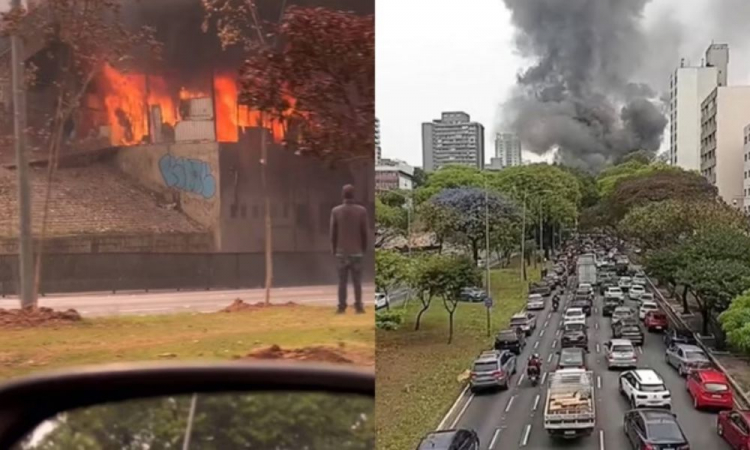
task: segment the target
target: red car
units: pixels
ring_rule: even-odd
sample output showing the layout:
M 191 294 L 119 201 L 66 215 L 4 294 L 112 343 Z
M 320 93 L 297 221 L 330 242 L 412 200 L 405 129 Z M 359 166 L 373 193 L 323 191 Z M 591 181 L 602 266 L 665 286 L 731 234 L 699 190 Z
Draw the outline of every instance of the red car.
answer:
M 750 411 L 733 410 L 731 411 L 723 411 L 719 413 L 717 424 L 717 433 L 721 436 L 729 443 L 732 449 L 737 450 L 750 450 Z
M 650 331 L 662 331 L 668 329 L 668 320 L 667 316 L 664 312 L 660 311 L 649 311 L 646 315 L 644 321 L 645 327 Z
M 691 371 L 687 377 L 687 388 L 694 401 L 694 405 L 696 409 L 706 407 L 724 409 L 733 409 L 733 395 L 726 377 L 722 372 L 714 369 L 702 369 Z

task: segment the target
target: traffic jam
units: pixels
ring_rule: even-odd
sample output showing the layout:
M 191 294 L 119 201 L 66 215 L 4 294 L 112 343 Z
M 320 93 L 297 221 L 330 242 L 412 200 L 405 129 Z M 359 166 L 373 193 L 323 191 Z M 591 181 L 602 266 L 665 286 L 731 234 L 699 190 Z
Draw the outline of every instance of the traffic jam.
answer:
M 417 448 L 489 450 L 529 447 L 542 449 L 564 447 L 600 449 L 677 450 L 729 449 L 750 450 L 750 412 L 738 409 L 729 380 L 705 352 L 692 332 L 678 327 L 664 310 L 644 272 L 620 251 L 614 240 L 603 236 L 584 236 L 571 243 L 543 273 L 542 280 L 530 284 L 526 309 L 512 317 L 508 328 L 497 332 L 491 347 L 477 356 L 471 368 L 467 390 L 457 401 L 438 430 L 425 436 Z

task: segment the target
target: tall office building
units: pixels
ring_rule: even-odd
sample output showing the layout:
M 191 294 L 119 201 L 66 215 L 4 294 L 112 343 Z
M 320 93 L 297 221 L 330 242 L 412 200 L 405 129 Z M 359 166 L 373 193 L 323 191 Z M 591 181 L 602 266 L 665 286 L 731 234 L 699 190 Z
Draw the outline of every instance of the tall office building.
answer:
M 382 158 L 382 154 L 380 134 L 380 123 L 378 118 L 375 118 L 375 128 L 374 137 L 375 149 L 376 165 L 379 165 Z
M 703 102 L 701 106 L 701 153 L 701 172 L 708 181 L 715 185 L 721 198 L 728 204 L 743 205 L 744 172 L 745 134 L 745 129 L 750 120 L 750 86 L 733 86 L 731 87 L 718 87 L 711 92 Z
M 750 123 L 745 128 L 743 141 L 744 145 L 743 150 L 744 156 L 743 179 L 743 197 L 742 205 L 745 212 L 750 213 Z
M 519 137 L 512 133 L 497 133 L 495 141 L 495 157 L 499 160 L 502 167 L 520 166 L 522 163 L 522 156 L 521 143 Z
M 422 125 L 423 165 L 424 170 L 429 172 L 437 170 L 443 166 L 456 164 L 471 166 L 480 169 L 484 169 L 484 128 L 480 123 L 470 121 L 470 116 L 463 112 L 443 112 L 441 118 Z
M 712 44 L 706 51 L 705 59 L 700 66 L 688 66 L 684 60 L 670 77 L 670 135 L 669 163 L 687 170 L 701 170 L 700 154 L 701 150 L 700 142 L 701 104 L 712 91 L 718 86 L 726 86 L 729 56 L 728 46 L 724 44 Z

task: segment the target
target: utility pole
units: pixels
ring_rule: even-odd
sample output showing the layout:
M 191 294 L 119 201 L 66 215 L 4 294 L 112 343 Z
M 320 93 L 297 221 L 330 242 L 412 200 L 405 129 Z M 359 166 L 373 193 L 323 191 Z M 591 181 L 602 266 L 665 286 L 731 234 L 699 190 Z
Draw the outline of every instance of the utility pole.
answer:
M 25 141 L 26 113 L 25 102 L 25 78 L 23 42 L 20 35 L 16 33 L 11 36 L 12 56 L 11 67 L 13 98 L 14 124 L 14 138 L 18 191 L 19 227 L 19 280 L 20 290 L 18 290 L 22 308 L 35 307 L 36 303 L 34 284 L 34 270 L 33 247 L 31 232 L 31 215 L 30 192 L 28 169 Z M 13 9 L 21 8 L 21 0 L 13 0 L 11 5 Z
M 539 238 L 540 248 L 542 256 L 542 259 L 544 259 L 545 253 L 544 249 L 543 232 L 543 199 L 540 199 L 540 208 L 539 231 Z
M 525 237 L 526 229 L 525 231 L 526 221 L 526 197 L 527 193 L 524 191 L 523 213 L 522 218 L 521 243 L 521 255 L 522 277 L 523 281 L 527 280 L 526 268 L 525 247 Z
M 413 203 L 412 199 L 406 197 L 407 205 L 407 240 L 408 254 L 411 259 L 412 253 L 412 247 L 411 242 L 412 234 L 411 230 L 412 212 Z M 413 197 L 413 193 L 411 196 Z
M 484 261 L 486 269 L 486 294 L 491 297 L 491 283 L 490 256 L 489 215 L 488 197 L 487 176 L 485 171 L 484 176 L 485 211 L 485 256 Z M 489 337 L 491 333 L 491 306 L 486 306 L 487 320 L 487 336 Z

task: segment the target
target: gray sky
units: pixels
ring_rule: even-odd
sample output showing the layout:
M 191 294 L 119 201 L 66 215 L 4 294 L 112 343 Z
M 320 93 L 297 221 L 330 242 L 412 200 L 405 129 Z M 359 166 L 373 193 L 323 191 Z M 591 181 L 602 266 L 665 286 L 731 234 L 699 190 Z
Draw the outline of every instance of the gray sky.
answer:
M 502 0 L 472 0 L 464 4 L 449 0 L 376 0 L 376 115 L 380 120 L 383 155 L 421 166 L 421 123 L 439 118 L 440 111 L 463 110 L 485 126 L 485 152 L 487 159 L 494 154 L 494 137 L 500 106 L 514 84 L 516 74 L 527 64 L 516 52 L 513 43 L 514 30 L 510 23 L 510 16 Z M 654 0 L 647 8 L 643 24 L 654 48 L 644 49 L 644 53 L 655 56 L 640 68 L 642 79 L 661 89 L 668 83 L 670 73 L 678 64 L 681 56 L 698 65 L 702 54 L 713 39 L 730 44 L 730 84 L 750 84 L 750 27 L 746 22 L 750 16 L 750 0 Z M 525 154 L 524 158 L 538 160 L 538 156 Z

